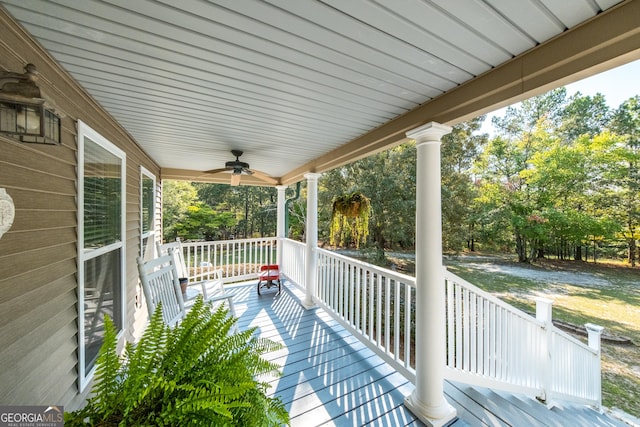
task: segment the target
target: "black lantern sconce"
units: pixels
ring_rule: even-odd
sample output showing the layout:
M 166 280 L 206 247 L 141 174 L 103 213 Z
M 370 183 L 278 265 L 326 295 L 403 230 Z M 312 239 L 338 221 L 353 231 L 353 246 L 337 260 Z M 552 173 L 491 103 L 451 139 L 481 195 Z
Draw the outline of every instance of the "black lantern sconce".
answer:
M 0 133 L 9 135 L 24 142 L 29 142 L 60 145 L 60 115 L 55 113 L 46 99 L 42 98 L 41 89 L 37 86 L 38 74 L 36 67 L 32 64 L 26 64 L 24 74 L 0 71 Z

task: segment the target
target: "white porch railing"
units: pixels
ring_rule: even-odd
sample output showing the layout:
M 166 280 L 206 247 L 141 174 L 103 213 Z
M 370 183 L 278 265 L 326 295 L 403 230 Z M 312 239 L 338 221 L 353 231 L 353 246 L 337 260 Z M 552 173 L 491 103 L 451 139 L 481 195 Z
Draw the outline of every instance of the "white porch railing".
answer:
M 591 405 L 599 409 L 601 405 L 600 334 L 602 328 L 589 326 L 589 346 L 553 326 L 551 319 L 551 300 L 537 299 L 537 314 L 535 318 L 501 301 L 448 271 L 445 272 L 447 315 L 447 378 L 468 383 L 528 394 L 552 402 L 555 397 Z
M 509 305 L 445 270 L 443 284 L 446 288 L 446 379 L 540 397 L 550 403 L 555 397 L 591 405 L 599 409 L 601 404 L 600 359 L 600 334 L 602 328 L 589 326 L 589 346 L 552 326 L 550 301 L 538 300 L 537 316 L 533 317 Z M 415 383 L 415 278 L 318 248 L 316 252 L 318 269 L 315 301 L 363 342 L 411 381 Z M 259 264 L 275 263 L 277 238 L 184 243 L 186 262 L 204 279 L 208 269 L 197 269 L 203 263 L 210 263 L 212 268 L 223 268 L 228 281 L 256 277 Z M 305 244 L 284 238 L 281 242 L 283 254 L 282 274 L 297 286 L 304 289 L 306 259 Z
M 397 370 L 410 380 L 415 383 L 414 354 L 415 314 L 413 308 L 415 304 L 415 278 L 360 261 L 325 250 L 318 249 L 317 302 L 344 326 Z
M 257 277 L 261 264 L 276 264 L 276 251 L 277 237 L 241 239 L 236 240 L 214 241 L 194 242 L 182 243 L 185 262 L 190 271 L 190 280 L 195 281 L 211 279 L 214 270 L 222 269 L 225 282 L 244 280 Z
M 280 271 L 293 283 L 302 288 L 305 281 L 306 253 L 305 250 L 306 244 L 289 239 L 282 239 L 282 249 L 283 253 L 282 257 L 284 265 L 280 266 Z

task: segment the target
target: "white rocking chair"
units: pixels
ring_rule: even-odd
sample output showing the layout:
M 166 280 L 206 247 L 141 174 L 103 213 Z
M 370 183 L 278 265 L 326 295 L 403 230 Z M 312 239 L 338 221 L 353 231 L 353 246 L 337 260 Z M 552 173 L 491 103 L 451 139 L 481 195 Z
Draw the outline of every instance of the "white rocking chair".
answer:
M 202 294 L 203 298 L 205 302 L 215 302 L 219 301 L 226 302 L 229 311 L 232 316 L 235 316 L 235 310 L 233 302 L 233 295 L 225 292 L 223 285 L 223 273 L 222 269 L 217 269 L 212 272 L 215 278 L 189 283 L 185 295 L 187 307 L 198 294 Z M 178 239 L 174 242 L 162 244 L 157 243 L 157 251 L 160 256 L 170 255 L 173 258 L 179 278 L 187 279 L 190 275 L 184 259 L 183 250 L 181 243 Z
M 172 327 L 176 326 L 184 317 L 186 313 L 185 305 L 180 286 L 178 274 L 175 267 L 173 257 L 166 255 L 147 261 L 139 257 L 137 259 L 139 273 L 142 284 L 149 315 L 150 316 L 154 313 L 158 305 L 162 303 L 163 319 L 166 324 Z

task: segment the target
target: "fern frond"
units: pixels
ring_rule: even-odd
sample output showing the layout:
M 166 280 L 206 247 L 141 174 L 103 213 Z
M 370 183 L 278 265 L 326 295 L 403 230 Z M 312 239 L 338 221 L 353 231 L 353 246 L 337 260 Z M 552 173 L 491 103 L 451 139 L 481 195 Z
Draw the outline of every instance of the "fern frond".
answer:
M 150 323 L 138 344 L 126 346 L 123 359 L 116 355 L 116 331 L 109 319 L 105 340 L 98 363 L 99 382 L 95 386 L 96 397 L 88 402 L 87 407 L 69 416 L 69 425 L 82 425 L 87 417 L 95 425 L 107 426 L 124 425 L 171 426 L 266 426 L 288 424 L 288 416 L 280 400 L 267 397 L 265 393 L 270 384 L 256 380 L 262 375 L 276 372 L 280 366 L 263 358 L 263 354 L 283 348 L 280 344 L 255 336 L 256 328 L 232 333 L 236 321 L 222 306 L 215 310 L 198 298 L 191 310 L 179 325 L 171 329 L 163 323 L 161 307 L 152 315 Z
M 93 400 L 93 404 L 100 413 L 104 414 L 104 418 L 108 418 L 112 412 L 121 390 L 121 384 L 119 380 L 121 372 L 120 358 L 117 353 L 117 332 L 114 323 L 108 315 L 104 315 L 104 340 L 98 356 L 95 378 L 96 382 L 94 389 L 95 396 Z
M 162 306 L 160 302 L 158 307 L 151 317 L 150 322 L 138 343 L 134 346 L 128 347 L 125 355 L 124 374 L 126 378 L 123 388 L 123 393 L 132 396 L 138 396 L 143 394 L 144 390 L 152 380 L 157 371 L 157 366 L 162 359 L 167 338 L 168 327 L 164 324 L 162 314 Z

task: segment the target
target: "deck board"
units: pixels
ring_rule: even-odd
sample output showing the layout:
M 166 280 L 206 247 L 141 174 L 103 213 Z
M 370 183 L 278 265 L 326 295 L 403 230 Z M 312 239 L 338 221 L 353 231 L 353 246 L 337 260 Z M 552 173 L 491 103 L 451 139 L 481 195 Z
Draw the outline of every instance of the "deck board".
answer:
M 344 328 L 331 316 L 321 308 L 306 310 L 301 305 L 302 293 L 292 285 L 284 282 L 282 294 L 276 296 L 276 290 L 264 292 L 262 296 L 257 295 L 255 283 L 228 285 L 227 290 L 233 293 L 239 328 L 256 327 L 260 336 L 282 343 L 285 348 L 268 354 L 266 358 L 282 366 L 281 375 L 264 378 L 272 385 L 267 393 L 280 397 L 289 412 L 292 426 L 424 426 L 404 405 L 404 398 L 412 393 L 414 386 Z M 618 427 L 624 424 L 585 407 L 573 405 L 549 409 L 533 399 L 447 381 L 443 385 L 447 399 L 458 410 L 458 419 L 449 427 L 522 426 L 591 426 Z

